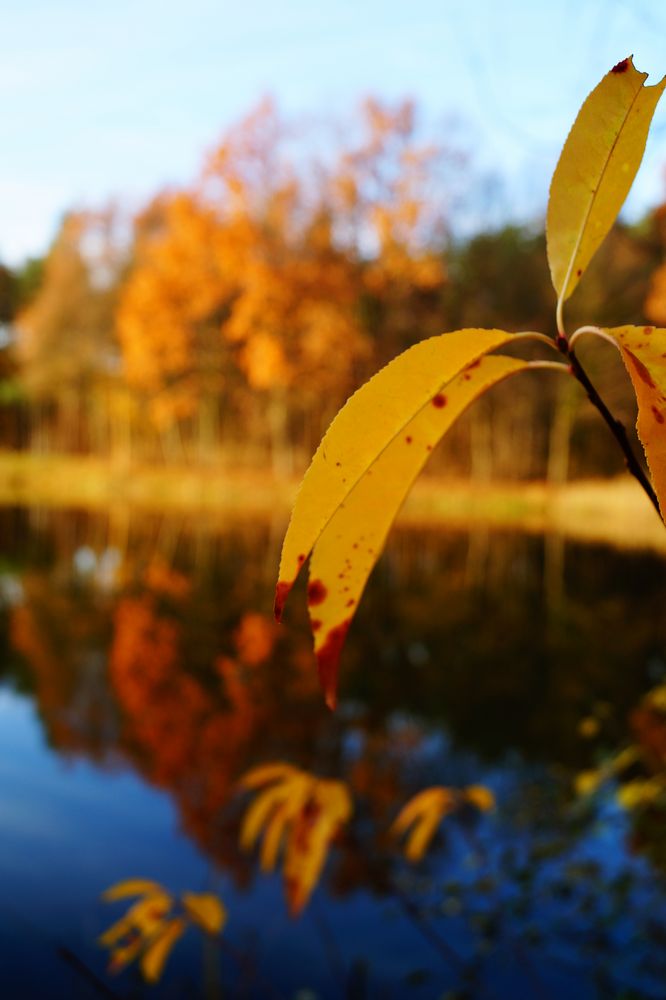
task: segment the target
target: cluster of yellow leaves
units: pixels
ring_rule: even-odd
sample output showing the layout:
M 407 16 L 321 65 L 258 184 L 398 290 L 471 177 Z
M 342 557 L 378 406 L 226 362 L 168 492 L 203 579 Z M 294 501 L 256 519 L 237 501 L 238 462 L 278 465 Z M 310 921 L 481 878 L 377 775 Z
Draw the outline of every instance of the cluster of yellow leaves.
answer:
M 271 763 L 252 769 L 243 776 L 239 785 L 246 790 L 262 789 L 247 810 L 241 827 L 240 842 L 244 850 L 250 851 L 263 833 L 260 857 L 262 871 L 272 871 L 275 867 L 281 850 L 284 845 L 282 870 L 288 907 L 291 914 L 296 917 L 305 906 L 322 872 L 331 842 L 340 828 L 346 824 L 352 814 L 352 800 L 346 785 L 340 781 L 320 779 L 287 763 Z
M 226 921 L 226 910 L 216 895 L 206 893 L 200 894 L 185 892 L 180 896 L 180 904 L 158 883 L 141 879 L 133 879 L 120 882 L 105 891 L 102 897 L 107 902 L 134 897 L 140 897 L 130 908 L 125 915 L 100 936 L 98 943 L 111 951 L 109 971 L 118 972 L 137 959 L 144 979 L 153 983 L 159 979 L 169 954 L 189 925 L 196 925 L 210 935 L 220 934 Z
M 474 785 L 460 790 L 442 786 L 433 786 L 422 791 L 412 798 L 402 809 L 391 827 L 391 835 L 398 838 L 408 831 L 403 852 L 409 861 L 417 862 L 422 859 L 429 847 L 442 819 L 467 805 L 471 805 L 483 812 L 491 810 L 495 807 L 495 800 L 491 791 L 484 786 Z
M 666 684 L 660 684 L 649 690 L 631 714 L 630 719 L 634 742 L 607 760 L 599 767 L 581 772 L 576 778 L 576 790 L 580 796 L 592 795 L 606 782 L 614 782 L 616 786 L 615 795 L 619 805 L 628 810 L 636 810 L 657 804 L 663 808 L 666 804 Z
M 516 338 L 501 330 L 466 329 L 425 340 L 401 354 L 358 390 L 335 417 L 313 458 L 296 499 L 283 547 L 274 610 L 279 621 L 286 599 L 304 563 L 311 556 L 308 604 L 320 679 L 329 707 L 336 705 L 339 658 L 358 601 L 403 500 L 430 453 L 460 413 L 481 394 L 506 377 L 540 365 L 581 377 L 575 366 L 486 356 Z M 623 60 L 606 75 L 585 102 L 565 144 L 551 184 L 547 225 L 547 252 L 557 298 L 558 346 L 573 362 L 574 356 L 563 328 L 562 308 L 616 218 L 640 164 L 652 116 L 666 83 L 645 88 L 646 75 L 636 71 L 630 58 Z M 639 435 L 646 453 L 662 515 L 666 512 L 666 329 L 623 327 L 613 330 L 590 329 L 618 346 L 637 394 Z M 395 228 L 418 219 L 419 203 L 403 199 L 404 216 L 397 220 L 381 214 L 379 232 L 388 243 Z M 358 185 L 351 170 L 340 190 L 351 204 Z M 529 332 L 521 338 L 549 339 Z
M 320 779 L 308 772 L 282 762 L 260 765 L 246 773 L 239 782 L 241 789 L 261 790 L 245 812 L 240 833 L 240 846 L 247 851 L 252 850 L 263 834 L 259 855 L 262 871 L 273 871 L 284 847 L 282 870 L 289 912 L 296 917 L 306 905 L 322 873 L 330 845 L 336 834 L 350 819 L 354 807 L 348 786 L 342 781 Z M 485 813 L 495 807 L 495 798 L 486 786 L 472 785 L 462 789 L 434 786 L 417 794 L 401 810 L 390 830 L 391 837 L 399 838 L 409 830 L 404 849 L 408 860 L 417 862 L 425 855 L 442 818 L 469 805 Z

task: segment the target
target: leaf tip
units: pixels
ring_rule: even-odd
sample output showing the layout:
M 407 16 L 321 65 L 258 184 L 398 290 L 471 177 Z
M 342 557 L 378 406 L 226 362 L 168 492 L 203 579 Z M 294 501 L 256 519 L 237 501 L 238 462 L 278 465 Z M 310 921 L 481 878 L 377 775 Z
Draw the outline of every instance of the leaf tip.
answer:
M 294 582 L 278 580 L 275 591 L 274 608 L 274 618 L 277 623 L 281 623 L 285 604 Z
M 632 64 L 633 55 L 628 56 L 613 66 L 610 73 L 617 74 L 621 74 L 626 72 Z
M 351 618 L 330 629 L 322 643 L 316 651 L 319 679 L 324 693 L 326 704 L 333 711 L 337 706 L 337 688 L 340 657 L 351 621 Z

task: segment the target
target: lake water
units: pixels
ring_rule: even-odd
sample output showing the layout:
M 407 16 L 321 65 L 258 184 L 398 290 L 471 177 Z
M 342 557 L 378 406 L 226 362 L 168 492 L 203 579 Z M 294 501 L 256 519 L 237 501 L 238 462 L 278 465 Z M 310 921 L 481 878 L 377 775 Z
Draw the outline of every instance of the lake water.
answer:
M 208 524 L 196 518 L 5 509 L 0 518 L 0 997 L 82 997 L 439 998 L 634 1000 L 666 996 L 666 807 L 659 783 L 666 782 L 666 699 L 654 698 L 666 676 L 666 559 L 657 555 L 566 543 L 562 539 L 485 531 L 397 531 L 368 588 L 343 653 L 338 713 L 329 713 L 319 692 L 305 619 L 303 589 L 294 592 L 282 627 L 272 625 L 270 614 L 283 522 Z M 247 769 L 275 760 L 348 784 L 354 805 L 352 820 L 335 838 L 322 876 L 301 916 L 289 917 L 281 873 L 263 874 L 255 854 L 240 851 L 239 832 L 250 797 L 237 784 Z M 98 937 L 133 901 L 103 902 L 105 888 L 129 877 L 155 880 L 173 894 L 213 892 L 224 902 L 229 918 L 219 939 L 191 927 L 176 944 L 157 985 L 144 984 L 135 962 L 114 976 Z M 411 865 L 387 831 L 400 808 L 416 793 L 435 784 L 455 789 L 482 784 L 496 797 L 495 810 L 457 809 L 443 820 L 424 860 Z M 593 795 L 576 794 L 577 776 L 604 765 L 611 776 Z M 632 810 L 621 803 L 623 789 L 647 789 Z M 631 756 L 611 775 L 609 763 L 629 747 Z

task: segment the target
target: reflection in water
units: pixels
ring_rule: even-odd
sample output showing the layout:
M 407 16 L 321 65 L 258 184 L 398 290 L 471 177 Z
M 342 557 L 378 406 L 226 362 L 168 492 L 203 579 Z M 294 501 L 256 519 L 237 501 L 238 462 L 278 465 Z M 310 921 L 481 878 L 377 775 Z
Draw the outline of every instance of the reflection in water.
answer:
M 223 942 L 201 973 L 198 955 L 183 939 L 154 995 L 216 996 L 219 977 L 233 995 L 265 996 L 266 978 L 280 997 L 310 986 L 318 996 L 490 996 L 512 997 L 573 995 L 659 997 L 666 969 L 660 950 L 666 892 L 658 871 L 666 864 L 658 801 L 630 815 L 618 806 L 612 791 L 581 800 L 573 790 L 577 773 L 596 767 L 633 738 L 651 749 L 651 778 L 663 770 L 664 707 L 642 700 L 664 675 L 666 564 L 656 556 L 615 552 L 531 537 L 399 532 L 373 578 L 350 635 L 340 674 L 341 710 L 333 717 L 322 704 L 307 629 L 294 600 L 291 621 L 278 628 L 269 617 L 281 526 L 238 523 L 226 530 L 148 517 L 116 523 L 97 516 L 12 512 L 0 516 L 4 563 L 0 588 L 4 682 L 33 700 L 52 756 L 96 766 L 87 795 L 102 799 L 118 772 L 141 776 L 147 804 L 154 788 L 174 802 L 181 829 L 206 863 L 201 890 L 218 892 L 230 911 Z M 258 840 L 261 823 L 247 835 L 247 799 L 238 794 L 242 775 L 270 761 L 287 761 L 294 774 L 316 775 L 323 787 L 348 787 L 355 807 L 350 819 L 322 829 L 314 876 L 291 909 L 300 910 L 323 869 L 320 884 L 298 922 L 289 925 L 278 880 L 264 877 L 238 843 Z M 145 873 L 177 894 L 195 887 L 177 831 L 147 837 L 137 821 L 133 854 L 109 833 L 104 844 L 80 843 L 72 830 L 61 843 L 91 900 L 114 879 L 142 874 L 153 851 L 156 870 Z M 388 832 L 409 797 L 437 785 L 441 791 L 486 785 L 498 804 L 493 813 L 457 807 L 444 822 L 431 821 L 432 847 L 415 868 L 402 858 Z M 57 889 L 46 849 L 34 861 L 51 912 L 87 912 Z M 103 958 L 79 944 L 77 954 L 103 979 Z M 46 768 L 28 755 L 20 766 Z M 158 867 L 162 848 L 171 859 Z

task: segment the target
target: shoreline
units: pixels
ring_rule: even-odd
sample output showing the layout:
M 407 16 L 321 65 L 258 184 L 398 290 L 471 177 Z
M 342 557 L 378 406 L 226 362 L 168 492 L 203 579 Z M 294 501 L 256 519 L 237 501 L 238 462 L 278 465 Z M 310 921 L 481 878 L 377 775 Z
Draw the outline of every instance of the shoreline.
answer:
M 123 509 L 149 512 L 199 514 L 216 520 L 255 517 L 284 518 L 285 524 L 298 487 L 299 479 L 279 479 L 258 470 L 217 468 L 213 466 L 175 466 L 119 465 L 97 457 L 0 452 L 0 501 L 2 505 L 98 510 Z M 610 479 L 577 480 L 560 486 L 541 482 L 476 482 L 423 476 L 417 480 L 399 516 L 398 524 L 405 528 L 429 528 L 480 525 L 538 533 L 553 533 L 581 541 L 602 542 L 625 548 L 646 548 L 666 552 L 666 530 L 637 483 L 629 475 Z

